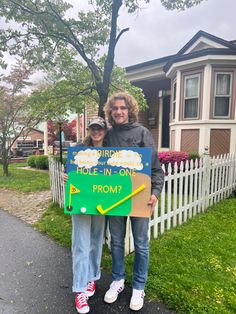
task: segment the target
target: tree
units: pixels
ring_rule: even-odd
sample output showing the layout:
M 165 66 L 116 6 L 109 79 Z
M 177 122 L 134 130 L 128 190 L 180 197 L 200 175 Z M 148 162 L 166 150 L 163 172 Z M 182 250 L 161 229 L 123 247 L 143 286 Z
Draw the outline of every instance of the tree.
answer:
M 66 115 L 67 111 L 78 113 L 82 113 L 86 107 L 96 108 L 98 107 L 99 99 L 95 89 L 94 82 L 88 69 L 77 61 L 70 61 L 66 64 L 64 59 L 59 59 L 56 66 L 51 69 L 48 76 L 49 82 L 46 84 L 42 85 L 32 93 L 31 98 L 32 102 L 32 106 L 44 107 L 46 112 L 51 115 Z M 140 109 L 146 108 L 146 101 L 144 97 L 143 91 L 139 88 L 131 84 L 125 76 L 124 70 L 120 67 L 114 66 L 113 68 L 109 90 L 110 94 L 116 91 L 121 91 L 125 90 L 132 94 L 138 101 Z M 59 78 L 63 76 L 63 80 Z
M 44 113 L 41 109 L 33 110 L 27 101 L 26 87 L 31 85 L 28 80 L 32 70 L 24 63 L 23 64 L 20 60 L 12 69 L 8 76 L 3 77 L 0 83 L 0 157 L 3 167 L 3 172 L 5 176 L 9 175 L 8 167 L 9 163 L 11 150 L 12 146 L 19 136 L 26 136 L 30 129 L 34 127 L 42 120 Z
M 196 5 L 200 4 L 200 3 L 205 0 L 161 0 L 162 5 L 167 9 L 170 10 L 176 10 L 174 9 L 184 10 L 193 6 Z
M 76 130 L 76 121 L 75 119 L 70 122 L 64 121 L 62 124 L 61 129 L 64 133 L 65 136 L 65 140 L 70 141 L 76 142 L 76 135 L 77 137 Z M 51 120 L 49 120 L 48 123 L 48 131 L 49 137 L 48 141 L 49 145 L 53 145 L 54 141 L 59 140 L 59 136 L 58 123 Z
M 68 16 L 68 12 L 73 6 L 61 0 L 0 0 L 0 16 L 5 17 L 6 22 L 13 21 L 17 22 L 21 26 L 15 29 L 11 27 L 6 30 L 1 30 L 0 35 L 0 51 L 10 51 L 11 54 L 17 54 L 26 58 L 32 64 L 40 68 L 48 69 L 47 67 L 54 66 L 57 58 L 63 53 L 67 52 L 71 55 L 79 55 L 82 60 L 89 70 L 94 85 L 93 87 L 98 96 L 98 115 L 103 115 L 103 107 L 108 97 L 112 72 L 114 65 L 115 48 L 120 38 L 130 28 L 118 29 L 118 20 L 119 12 L 122 6 L 126 8 L 129 13 L 134 13 L 140 8 L 141 4 L 150 2 L 150 0 L 88 0 L 93 8 L 87 12 L 79 11 L 77 20 Z M 161 0 L 164 6 L 169 9 L 178 8 L 183 9 L 192 5 L 197 4 L 204 0 Z M 107 52 L 104 57 L 104 61 L 101 68 L 99 53 L 101 47 L 107 45 Z

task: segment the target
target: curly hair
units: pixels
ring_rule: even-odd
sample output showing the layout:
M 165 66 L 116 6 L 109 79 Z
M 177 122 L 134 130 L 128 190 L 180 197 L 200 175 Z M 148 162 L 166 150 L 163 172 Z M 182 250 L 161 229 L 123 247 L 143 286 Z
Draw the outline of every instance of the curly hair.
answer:
M 138 120 L 138 113 L 139 111 L 138 104 L 134 97 L 128 93 L 126 92 L 119 92 L 114 94 L 110 97 L 109 98 L 104 107 L 104 111 L 107 119 L 110 124 L 113 125 L 114 123 L 114 121 L 111 114 L 112 108 L 115 103 L 116 100 L 124 100 L 129 112 L 129 122 L 137 122 Z

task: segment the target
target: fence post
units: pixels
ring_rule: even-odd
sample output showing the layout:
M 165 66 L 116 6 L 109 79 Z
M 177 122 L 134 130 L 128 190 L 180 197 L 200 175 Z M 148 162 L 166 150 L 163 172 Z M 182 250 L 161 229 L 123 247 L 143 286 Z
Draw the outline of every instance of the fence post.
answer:
M 209 206 L 210 188 L 210 184 L 211 166 L 211 158 L 209 154 L 208 149 L 206 149 L 203 158 L 203 189 L 202 194 L 203 198 L 203 202 L 202 207 L 203 205 L 203 212 Z

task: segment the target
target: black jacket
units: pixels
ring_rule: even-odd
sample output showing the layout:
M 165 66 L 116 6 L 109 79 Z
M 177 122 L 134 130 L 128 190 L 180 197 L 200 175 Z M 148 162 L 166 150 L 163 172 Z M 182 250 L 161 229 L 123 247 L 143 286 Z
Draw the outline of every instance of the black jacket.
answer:
M 106 140 L 107 140 L 107 146 L 112 147 L 152 147 L 152 162 L 151 181 L 152 191 L 151 193 L 158 197 L 162 190 L 164 182 L 164 174 L 161 167 L 159 162 L 156 148 L 154 142 L 153 138 L 149 130 L 138 123 L 130 123 L 122 125 L 114 125 L 108 132 Z

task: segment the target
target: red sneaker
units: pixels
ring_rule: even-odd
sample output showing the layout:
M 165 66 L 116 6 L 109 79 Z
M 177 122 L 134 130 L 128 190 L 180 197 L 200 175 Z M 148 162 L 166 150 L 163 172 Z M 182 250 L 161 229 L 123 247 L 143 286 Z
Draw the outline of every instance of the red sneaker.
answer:
M 87 302 L 87 298 L 85 294 L 85 293 L 81 292 L 83 293 L 76 293 L 75 300 L 75 306 L 78 313 L 83 314 L 88 313 L 90 309 Z
M 93 296 L 96 290 L 96 282 L 92 281 L 94 282 L 89 282 L 87 286 L 87 289 L 85 293 L 87 297 L 89 297 Z

